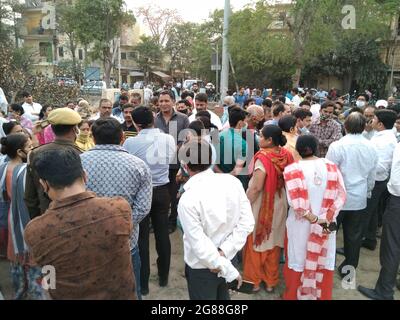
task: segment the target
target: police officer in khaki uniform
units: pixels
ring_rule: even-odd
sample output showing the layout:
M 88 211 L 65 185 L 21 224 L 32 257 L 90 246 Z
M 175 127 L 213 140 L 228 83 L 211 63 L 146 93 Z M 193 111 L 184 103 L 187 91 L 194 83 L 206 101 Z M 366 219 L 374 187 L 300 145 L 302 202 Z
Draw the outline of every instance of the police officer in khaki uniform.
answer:
M 47 210 L 50 200 L 43 190 L 39 182 L 39 177 L 31 165 L 36 154 L 48 150 L 71 148 L 76 149 L 79 153 L 83 152 L 75 145 L 75 141 L 79 132 L 79 130 L 77 126 L 82 120 L 78 113 L 68 108 L 61 108 L 55 110 L 50 113 L 46 121 L 50 124 L 55 135 L 56 136 L 55 141 L 38 147 L 32 150 L 28 157 L 28 168 L 26 176 L 26 183 L 24 199 L 30 215 L 31 219 L 41 215 Z

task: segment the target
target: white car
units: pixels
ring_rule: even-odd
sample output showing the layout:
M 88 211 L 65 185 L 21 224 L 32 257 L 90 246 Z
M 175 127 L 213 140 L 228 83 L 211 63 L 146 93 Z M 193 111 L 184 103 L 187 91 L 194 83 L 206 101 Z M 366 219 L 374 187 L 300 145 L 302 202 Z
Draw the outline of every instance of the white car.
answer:
M 8 102 L 3 90 L 2 89 L 0 86 L 0 109 L 5 112 L 6 115 L 8 111 Z
M 198 79 L 187 79 L 189 80 L 185 80 L 183 84 L 183 88 L 184 90 L 186 89 L 190 90 L 193 84 L 198 84 L 199 88 L 203 87 L 204 85 L 203 81 Z

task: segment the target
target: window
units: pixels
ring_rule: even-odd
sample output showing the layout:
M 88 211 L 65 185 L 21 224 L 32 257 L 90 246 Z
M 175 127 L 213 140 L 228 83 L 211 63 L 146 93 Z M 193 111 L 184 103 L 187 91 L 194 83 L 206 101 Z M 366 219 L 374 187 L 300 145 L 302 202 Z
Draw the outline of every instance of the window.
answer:
M 58 53 L 59 57 L 64 57 L 64 52 L 63 47 L 59 47 L 58 49 Z
M 83 51 L 84 50 L 80 49 L 78 51 L 78 56 L 79 60 L 83 60 Z
M 46 62 L 53 62 L 52 45 L 51 43 L 47 42 L 40 42 L 39 45 L 39 53 L 40 57 L 45 58 Z M 44 60 L 43 58 L 42 62 Z
M 125 52 L 121 52 L 121 60 L 126 60 L 127 58 L 127 53 Z
M 134 52 L 129 52 L 128 55 L 128 59 L 133 60 L 137 60 L 138 58 L 138 52 L 136 51 L 132 51 Z

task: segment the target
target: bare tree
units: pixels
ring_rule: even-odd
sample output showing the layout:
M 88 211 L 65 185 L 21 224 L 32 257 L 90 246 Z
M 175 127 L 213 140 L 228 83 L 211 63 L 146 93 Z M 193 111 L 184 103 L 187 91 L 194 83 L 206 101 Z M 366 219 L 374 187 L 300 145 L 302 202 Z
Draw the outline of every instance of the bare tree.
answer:
M 178 23 L 182 23 L 182 19 L 178 13 L 176 9 L 161 8 L 158 6 L 152 4 L 142 7 L 137 10 L 137 16 L 143 18 L 144 24 L 148 26 L 152 35 L 154 39 L 160 46 L 164 46 L 168 39 L 168 35 L 171 29 L 174 25 Z

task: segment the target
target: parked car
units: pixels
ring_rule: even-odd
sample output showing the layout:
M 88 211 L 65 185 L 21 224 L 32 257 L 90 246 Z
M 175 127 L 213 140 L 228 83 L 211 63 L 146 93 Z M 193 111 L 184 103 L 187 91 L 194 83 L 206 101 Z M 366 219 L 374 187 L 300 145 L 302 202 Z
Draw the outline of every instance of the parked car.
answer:
M 203 81 L 198 79 L 187 79 L 189 80 L 185 80 L 183 84 L 183 87 L 184 91 L 186 89 L 191 90 L 192 85 L 196 83 L 197 85 L 198 83 L 199 88 L 203 88 L 205 86 Z
M 81 93 L 83 94 L 96 95 L 100 95 L 102 94 L 102 90 L 107 88 L 106 85 L 107 84 L 103 81 L 89 81 L 82 85 L 81 88 Z
M 71 78 L 63 77 L 59 77 L 58 79 L 57 77 L 58 85 L 63 86 L 76 86 L 78 85 L 77 81 Z

